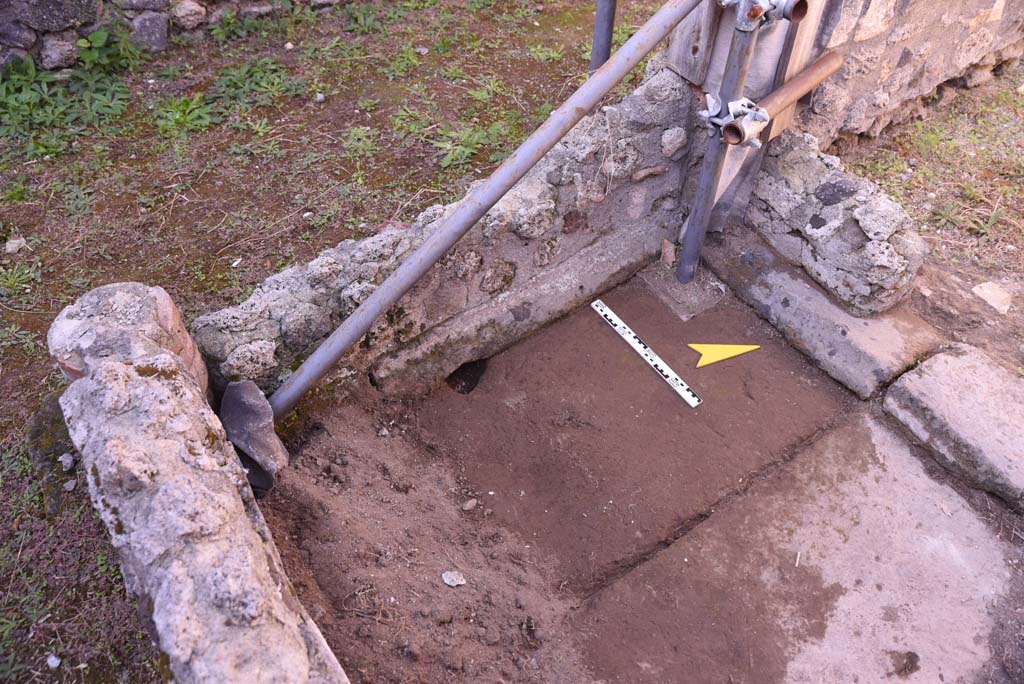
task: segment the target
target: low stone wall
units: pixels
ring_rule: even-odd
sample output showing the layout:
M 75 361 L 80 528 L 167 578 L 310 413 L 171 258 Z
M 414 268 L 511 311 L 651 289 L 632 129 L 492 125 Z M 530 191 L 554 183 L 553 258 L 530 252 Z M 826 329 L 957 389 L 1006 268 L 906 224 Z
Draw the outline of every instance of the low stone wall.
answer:
M 239 2 L 235 0 L 2 0 L 0 4 L 0 66 L 31 54 L 38 65 L 47 70 L 73 66 L 78 58 L 77 40 L 100 27 L 123 21 L 130 27 L 133 41 L 154 51 L 165 50 L 171 33 L 201 30 L 206 24 L 219 22 L 226 11 L 231 11 L 243 17 L 271 14 L 280 8 L 280 4 L 266 0 Z M 308 4 L 315 8 L 327 7 L 337 4 L 342 0 L 296 0 L 300 4 Z
M 803 127 L 826 147 L 840 135 L 876 135 L 891 123 L 908 120 L 918 115 L 926 102 L 941 84 L 952 81 L 970 87 L 992 78 L 993 69 L 1002 63 L 1019 59 L 1024 52 L 1024 3 L 1007 0 L 968 0 L 938 4 L 924 0 L 828 0 L 818 49 L 834 49 L 845 55 L 846 66 L 815 92 L 811 106 L 802 110 Z
M 467 361 L 487 357 L 595 295 L 627 278 L 661 250 L 662 239 L 674 238 L 684 213 L 681 197 L 688 133 L 680 124 L 692 121 L 698 100 L 679 76 L 654 60 L 642 85 L 618 104 L 586 118 L 523 179 L 371 332 L 351 357 L 348 365 L 372 369 L 377 382 L 395 393 L 419 393 Z M 192 327 L 216 388 L 230 380 L 248 378 L 270 391 L 414 249 L 454 210 L 454 205 L 430 207 L 407 228 L 390 228 L 365 240 L 344 242 L 313 260 L 269 278 L 242 304 L 197 318 Z
M 835 298 L 857 315 L 869 315 L 890 309 L 912 289 L 914 275 L 923 263 L 926 247 L 903 208 L 871 181 L 844 171 L 839 158 L 818 152 L 819 142 L 810 135 L 787 131 L 771 143 L 755 182 L 745 221 L 789 262 L 800 266 Z
M 133 283 L 107 285 L 86 294 L 60 314 L 47 335 L 51 354 L 72 381 L 60 401 L 72 441 L 81 454 L 93 504 L 101 516 L 117 552 L 126 585 L 148 621 L 178 683 L 245 684 L 281 682 L 347 684 L 348 680 L 315 624 L 297 600 L 237 456 L 205 397 L 206 375 L 174 305 L 163 290 Z
M 485 358 L 627 278 L 660 252 L 664 240 L 674 240 L 685 215 L 683 179 L 693 177 L 700 145 L 688 145 L 699 101 L 681 77 L 654 59 L 641 86 L 621 102 L 586 118 L 525 178 L 372 330 L 345 365 L 370 370 L 376 383 L 391 394 L 422 394 L 464 362 Z M 789 134 L 775 141 L 759 178 L 747 220 L 793 263 L 804 266 L 836 299 L 861 316 L 895 305 L 908 289 L 925 252 L 904 211 L 874 184 L 844 172 L 837 159 L 818 153 L 814 139 Z M 241 304 L 197 318 L 192 327 L 217 390 L 231 380 L 251 379 L 267 392 L 273 390 L 379 283 L 455 209 L 452 205 L 427 208 L 408 228 L 390 228 L 365 240 L 344 242 L 313 260 L 270 277 Z

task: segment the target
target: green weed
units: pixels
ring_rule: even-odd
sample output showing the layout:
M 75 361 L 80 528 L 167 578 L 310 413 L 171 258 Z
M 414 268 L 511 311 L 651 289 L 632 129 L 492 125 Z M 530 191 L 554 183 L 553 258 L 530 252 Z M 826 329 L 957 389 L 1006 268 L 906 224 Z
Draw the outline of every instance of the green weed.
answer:
M 72 223 L 78 223 L 92 208 L 92 189 L 74 180 L 57 180 L 50 187 L 53 193 L 60 196 L 59 208 L 65 217 Z
M 203 131 L 218 120 L 214 114 L 210 104 L 203 93 L 197 93 L 190 97 L 171 97 L 161 101 L 154 110 L 154 117 L 158 132 L 162 135 L 168 137 L 181 137 L 189 132 Z
M 422 140 L 424 133 L 433 125 L 430 117 L 412 108 L 408 104 L 403 104 L 396 113 L 389 118 L 392 130 L 400 139 L 410 138 Z
M 77 41 L 80 59 L 85 70 L 96 73 L 109 73 L 127 70 L 133 72 L 145 59 L 143 52 L 131 41 L 127 27 L 122 22 L 112 26 L 113 34 L 107 29 L 100 29 Z
M 410 71 L 420 63 L 418 54 L 412 45 L 406 45 L 391 61 L 380 69 L 379 72 L 391 80 L 406 76 Z
M 26 354 L 34 354 L 41 349 L 37 336 L 33 333 L 23 329 L 14 322 L 8 325 L 0 326 L 0 350 L 6 350 L 15 348 L 20 349 Z
M 30 159 L 67 152 L 73 141 L 92 131 L 104 134 L 114 133 L 107 126 L 124 113 L 128 105 L 129 93 L 127 86 L 118 78 L 108 73 L 75 69 L 67 81 L 61 81 L 54 74 L 37 70 L 31 56 L 9 66 L 0 76 L 0 138 L 6 138 L 21 145 L 20 153 Z
M 504 93 L 504 89 L 499 79 L 495 76 L 489 75 L 481 82 L 479 87 L 467 91 L 467 95 L 473 102 L 484 103 L 491 101 L 494 96 Z
M 345 13 L 349 20 L 343 30 L 362 35 L 384 31 L 384 26 L 377 16 L 376 9 L 369 3 L 351 3 L 345 7 Z
M 996 210 L 986 218 L 976 218 L 971 220 L 968 225 L 969 230 L 976 235 L 987 236 L 998 223 L 1005 213 L 1003 210 Z
M 345 138 L 341 144 L 348 156 L 356 159 L 371 156 L 379 151 L 379 143 L 380 133 L 376 129 L 364 126 L 358 126 L 349 129 Z
M 943 142 L 942 132 L 937 129 L 930 129 L 926 130 L 923 122 L 917 119 L 914 123 L 915 136 L 913 143 L 919 153 L 936 152 Z
M 549 63 L 559 61 L 564 57 L 564 50 L 561 46 L 554 48 L 538 44 L 528 46 L 527 50 L 529 55 L 534 59 L 543 63 Z
M 219 22 L 210 25 L 210 33 L 215 40 L 222 43 L 227 41 L 243 38 L 251 33 L 256 31 L 258 24 L 254 18 L 249 17 L 239 18 L 235 12 L 228 10 L 223 13 Z
M 490 139 L 486 130 L 475 126 L 462 126 L 457 128 L 447 128 L 443 130 L 440 137 L 430 141 L 433 146 L 439 150 L 438 164 L 443 168 L 463 166 L 483 147 L 489 143 Z
M 41 267 L 38 261 L 30 263 L 20 262 L 9 265 L 0 265 L 0 299 L 12 300 L 16 297 L 30 294 L 34 285 L 41 281 Z
M 464 71 L 460 65 L 456 64 L 452 64 L 444 66 L 440 69 L 439 74 L 443 79 L 451 82 L 455 82 L 461 80 L 468 80 L 469 78 L 468 74 Z
M 377 109 L 377 108 L 380 103 L 379 99 L 367 97 L 364 96 L 359 98 L 357 102 L 357 107 L 361 112 L 370 113 Z
M 937 207 L 932 210 L 931 219 L 938 228 L 943 228 L 948 227 L 952 228 L 959 227 L 962 222 L 960 211 L 954 203 L 947 203 L 941 207 Z
M 235 67 L 223 69 L 215 83 L 210 99 L 215 102 L 223 113 L 235 110 L 246 110 L 251 108 L 271 105 L 276 98 L 284 96 L 296 96 L 303 92 L 304 82 L 291 76 L 282 64 L 271 58 L 264 57 Z
M 0 198 L 3 202 L 12 204 L 26 201 L 29 197 L 31 191 L 25 183 L 25 176 L 20 176 L 8 182 Z

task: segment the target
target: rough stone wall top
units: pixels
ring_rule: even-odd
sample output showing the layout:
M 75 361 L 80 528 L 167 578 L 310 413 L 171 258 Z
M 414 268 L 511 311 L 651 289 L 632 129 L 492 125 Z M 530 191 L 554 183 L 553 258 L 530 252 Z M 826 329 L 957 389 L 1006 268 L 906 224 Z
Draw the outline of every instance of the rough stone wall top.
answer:
M 455 350 L 449 345 L 435 367 L 449 372 L 463 362 L 492 354 L 533 328 L 567 311 L 581 294 L 590 294 L 563 265 L 582 250 L 607 243 L 612 236 L 630 234 L 636 237 L 619 264 L 590 286 L 598 287 L 623 269 L 638 268 L 651 251 L 648 226 L 669 236 L 678 230 L 688 132 L 679 124 L 689 122 L 697 99 L 678 75 L 654 59 L 642 84 L 622 101 L 584 119 L 458 243 L 440 263 L 373 328 L 355 355 L 371 361 L 386 352 L 418 343 L 426 332 L 471 313 L 484 324 L 473 335 L 486 342 Z M 220 388 L 230 380 L 251 379 L 268 391 L 276 387 L 300 359 L 312 351 L 381 281 L 453 211 L 456 205 L 428 207 L 408 228 L 391 228 L 364 240 L 343 242 L 306 264 L 296 266 L 266 280 L 242 304 L 196 318 L 191 328 L 208 364 L 213 385 Z M 500 298 L 542 289 L 536 278 L 561 279 L 557 294 L 544 302 L 532 302 L 527 295 L 511 306 L 502 306 Z M 485 315 L 478 310 L 488 305 L 496 310 Z
M 802 266 L 813 278 L 856 315 L 868 315 L 889 309 L 901 300 L 912 286 L 913 278 L 923 261 L 925 246 L 903 208 L 872 182 L 844 171 L 839 158 L 818 152 L 818 142 L 811 135 L 787 131 L 772 142 L 755 183 L 746 217 L 748 223 L 791 263 Z
M 804 128 L 827 146 L 840 134 L 877 134 L 890 123 L 909 119 L 919 112 L 918 100 L 931 95 L 940 84 L 953 79 L 963 79 L 965 85 L 972 85 L 980 79 L 991 78 L 992 67 L 1001 62 L 1018 59 L 1024 52 L 1024 3 L 1002 0 L 964 0 L 947 4 L 917 0 L 828 0 L 822 33 L 828 42 L 819 48 L 839 50 L 846 58 L 845 67 L 816 91 L 811 106 L 802 112 Z
M 206 392 L 208 380 L 205 364 L 176 307 L 167 292 L 159 287 L 151 287 L 138 283 L 118 283 L 97 288 L 87 293 L 57 316 L 48 333 L 49 350 L 67 378 L 74 380 L 86 376 L 95 365 L 110 358 L 124 362 L 164 351 L 177 355 L 202 392 Z
M 151 620 L 161 651 L 167 654 L 175 680 L 181 684 L 344 683 L 349 682 L 315 625 L 295 598 L 267 526 L 254 501 L 242 467 L 194 374 L 181 357 L 167 349 L 166 304 L 178 324 L 177 312 L 164 291 L 133 283 L 107 286 L 88 294 L 63 312 L 48 335 L 52 353 L 75 378 L 60 400 L 72 440 L 82 456 L 92 502 L 104 521 L 120 561 L 127 588 Z

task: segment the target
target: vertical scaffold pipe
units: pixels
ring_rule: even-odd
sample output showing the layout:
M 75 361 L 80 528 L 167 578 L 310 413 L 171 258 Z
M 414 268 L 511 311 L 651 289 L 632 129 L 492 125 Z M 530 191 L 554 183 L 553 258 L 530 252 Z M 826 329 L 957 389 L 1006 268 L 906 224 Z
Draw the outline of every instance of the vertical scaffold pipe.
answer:
M 592 46 L 592 54 L 590 66 L 590 73 L 592 74 L 607 62 L 611 53 L 616 10 L 616 0 L 597 0 Z
M 715 205 L 717 190 L 721 176 L 728 146 L 722 137 L 720 131 L 715 130 L 709 141 L 702 164 L 697 188 L 692 207 L 681 236 L 682 252 L 676 274 L 677 280 L 682 283 L 688 283 L 694 280 L 710 218 Z M 748 31 L 735 29 L 733 35 L 718 97 L 723 111 L 728 103 L 741 97 L 753 54 L 759 27 Z

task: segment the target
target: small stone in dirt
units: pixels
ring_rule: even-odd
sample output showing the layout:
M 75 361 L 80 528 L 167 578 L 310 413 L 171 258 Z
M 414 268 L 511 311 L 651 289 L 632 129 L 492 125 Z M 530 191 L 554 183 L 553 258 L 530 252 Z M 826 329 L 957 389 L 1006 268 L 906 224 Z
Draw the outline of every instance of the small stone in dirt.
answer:
M 463 511 L 468 512 L 473 511 L 477 507 L 478 503 L 477 499 L 473 498 L 463 503 L 461 507 Z
M 453 620 L 453 614 L 448 608 L 436 608 L 430 611 L 430 615 L 438 625 L 450 624 Z
M 464 668 L 464 659 L 456 653 L 450 652 L 444 656 L 444 665 L 448 670 L 455 671 L 462 671 Z
M 413 642 L 406 642 L 401 645 L 402 652 L 411 660 L 416 661 L 420 659 L 421 651 L 419 645 Z
M 27 242 L 24 237 L 17 236 L 19 237 L 13 237 L 7 240 L 5 244 L 5 254 L 16 254 L 21 250 L 27 247 Z
M 65 482 L 62 486 L 62 491 L 71 493 L 75 489 L 77 484 L 77 480 L 72 479 Z
M 442 579 L 447 586 L 452 587 L 458 587 L 466 584 L 466 580 L 463 574 L 457 571 L 446 571 L 442 573 Z
M 49 669 L 54 669 L 58 668 L 61 664 L 61 658 L 49 652 L 46 656 L 46 662 Z
M 381 437 L 388 437 L 390 433 L 388 429 L 386 428 L 381 428 L 378 432 L 378 436 Z
M 327 465 L 326 470 L 327 474 L 331 476 L 336 482 L 343 482 L 345 478 L 345 474 L 343 469 L 341 466 L 332 463 Z
M 488 517 L 492 515 L 493 514 L 493 510 L 489 508 L 485 508 L 483 513 L 484 517 Z
M 314 102 L 319 103 L 323 103 L 326 99 L 326 98 L 325 94 L 321 92 L 317 92 L 314 96 Z
M 75 459 L 73 455 L 66 452 L 57 458 L 62 467 L 62 471 L 66 473 L 71 472 L 75 464 Z
M 972 292 L 1001 314 L 1006 315 L 1010 308 L 1012 301 L 1012 294 L 996 282 L 984 282 L 972 288 Z

